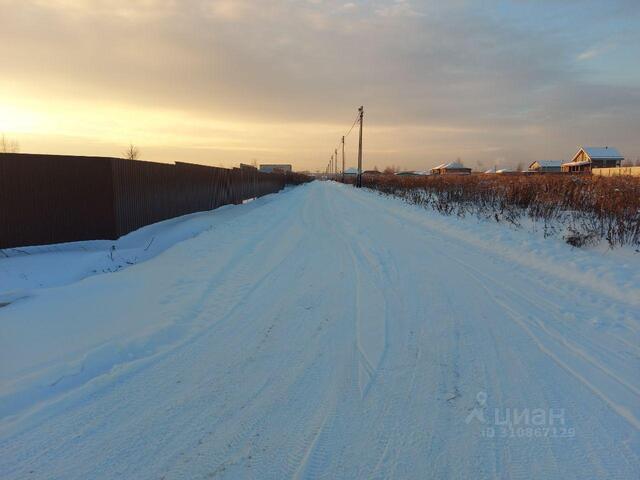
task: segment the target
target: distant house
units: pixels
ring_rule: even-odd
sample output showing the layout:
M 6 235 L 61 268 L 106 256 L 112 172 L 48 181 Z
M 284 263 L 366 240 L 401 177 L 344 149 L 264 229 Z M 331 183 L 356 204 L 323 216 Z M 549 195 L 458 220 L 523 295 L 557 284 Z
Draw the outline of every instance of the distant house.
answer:
M 379 171 L 377 170 L 366 170 L 362 172 L 363 177 L 364 176 L 367 175 L 379 175 L 383 174 Z
M 465 175 L 471 173 L 471 168 L 465 167 L 462 163 L 458 162 L 449 162 L 451 163 L 442 164 L 430 170 L 432 174 L 452 174 Z
M 528 171 L 534 173 L 560 173 L 562 170 L 562 160 L 539 160 L 531 163 L 528 168 Z
M 589 172 L 595 168 L 619 167 L 624 159 L 617 149 L 612 147 L 583 147 L 575 154 L 571 162 L 563 163 L 561 167 L 562 172 Z
M 358 169 L 354 167 L 352 167 L 345 170 L 344 173 L 345 176 L 356 176 L 358 172 Z
M 261 164 L 259 170 L 264 173 L 285 172 L 292 172 L 292 164 Z
M 398 172 L 394 174 L 397 176 L 427 176 L 431 174 L 429 172 L 421 171 L 401 171 L 403 172 Z

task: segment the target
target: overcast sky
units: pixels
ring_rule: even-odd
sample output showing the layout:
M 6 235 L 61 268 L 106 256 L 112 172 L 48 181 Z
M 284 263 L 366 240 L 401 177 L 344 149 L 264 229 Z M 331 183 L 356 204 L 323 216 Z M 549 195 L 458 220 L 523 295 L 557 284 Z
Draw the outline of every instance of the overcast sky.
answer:
M 415 0 L 336 1 L 327 0 L 0 0 L 0 59 L 0 131 L 20 141 L 21 151 L 119 156 L 130 141 L 138 145 L 145 160 L 194 162 L 229 166 L 243 162 L 292 162 L 297 169 L 324 169 L 335 145 L 352 123 L 359 105 L 365 105 L 365 167 L 399 165 L 408 169 L 424 169 L 459 157 L 470 166 L 513 166 L 539 159 L 567 159 L 582 145 L 615 145 L 632 161 L 640 156 L 640 0 L 515 0 L 511 1 Z M 354 164 L 356 135 L 348 137 L 347 166 Z

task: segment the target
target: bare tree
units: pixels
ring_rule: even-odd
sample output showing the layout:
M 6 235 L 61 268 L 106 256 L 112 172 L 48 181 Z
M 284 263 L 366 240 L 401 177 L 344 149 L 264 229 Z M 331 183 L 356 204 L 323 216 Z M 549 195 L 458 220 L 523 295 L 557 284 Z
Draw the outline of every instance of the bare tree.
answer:
M 123 153 L 124 158 L 131 160 L 137 160 L 139 157 L 139 151 L 138 147 L 131 143 L 127 149 Z
M 19 145 L 17 141 L 8 139 L 3 133 L 0 138 L 0 153 L 15 153 L 19 152 Z

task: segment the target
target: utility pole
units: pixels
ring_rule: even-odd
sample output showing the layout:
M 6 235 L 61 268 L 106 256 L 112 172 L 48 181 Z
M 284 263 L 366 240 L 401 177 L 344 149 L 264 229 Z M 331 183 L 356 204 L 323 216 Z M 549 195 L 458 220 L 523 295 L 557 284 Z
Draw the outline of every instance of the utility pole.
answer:
M 344 183 L 345 177 L 344 179 L 345 171 L 345 138 L 346 137 L 342 136 L 342 183 Z
M 330 162 L 330 175 L 333 175 L 334 171 L 334 158 L 332 154 Z
M 356 182 L 356 187 L 361 189 L 362 185 L 362 145 L 363 123 L 364 108 L 362 105 L 359 109 L 360 116 L 359 121 L 360 125 L 359 130 L 359 136 L 358 159 L 358 170 Z
M 335 171 L 337 177 L 337 175 L 339 170 L 338 167 L 338 154 L 337 147 L 334 152 L 335 156 Z

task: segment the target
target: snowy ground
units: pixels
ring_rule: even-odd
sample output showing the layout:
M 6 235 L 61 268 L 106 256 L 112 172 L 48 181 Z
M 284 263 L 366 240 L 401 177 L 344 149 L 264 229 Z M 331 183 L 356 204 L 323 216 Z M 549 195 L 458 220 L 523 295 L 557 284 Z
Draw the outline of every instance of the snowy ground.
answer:
M 95 242 L 8 252 L 11 258 L 0 257 L 0 303 L 10 303 L 0 309 L 0 478 L 510 478 L 640 478 L 640 255 L 631 250 L 575 250 L 558 241 L 470 219 L 446 218 L 374 193 L 328 182 L 316 182 L 251 202 L 147 227 L 116 242 Z

